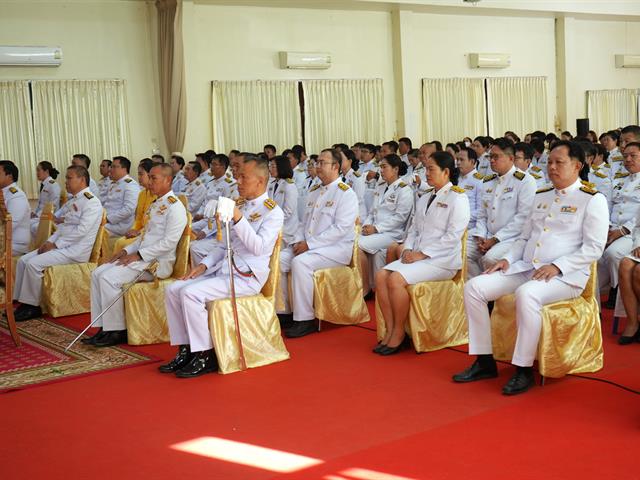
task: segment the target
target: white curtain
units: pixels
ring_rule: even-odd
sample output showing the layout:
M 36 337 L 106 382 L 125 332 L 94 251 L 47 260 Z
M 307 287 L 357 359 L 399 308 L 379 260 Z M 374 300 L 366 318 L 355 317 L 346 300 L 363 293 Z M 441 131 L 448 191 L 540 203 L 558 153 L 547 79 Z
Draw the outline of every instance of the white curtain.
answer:
M 38 161 L 48 160 L 63 174 L 74 153 L 84 153 L 91 158 L 90 174 L 94 178 L 98 178 L 100 160 L 118 155 L 129 156 L 130 144 L 125 86 L 124 80 L 57 80 L 53 81 L 32 81 L 34 127 L 35 135 L 35 153 Z
M 34 137 L 28 81 L 0 81 L 0 160 L 11 160 L 16 164 L 19 170 L 19 184 L 28 196 L 35 197 L 38 191 L 35 173 L 36 162 L 34 147 Z
M 638 90 L 633 89 L 619 89 L 617 90 L 597 90 L 587 91 L 587 115 L 589 119 L 590 128 L 599 134 L 618 128 L 622 128 L 631 124 L 638 125 Z
M 302 142 L 302 134 L 298 85 L 297 81 L 216 81 L 212 82 L 213 144 L 215 151 L 226 152 L 232 149 L 254 152 L 261 152 L 265 144 L 274 144 L 279 151 Z
M 484 79 L 458 78 L 443 78 L 441 79 L 422 79 L 423 89 L 423 137 L 425 141 L 431 141 L 438 140 L 444 143 L 460 141 L 466 136 L 473 138 L 479 135 L 486 135 L 486 111 L 485 102 Z
M 487 79 L 487 92 L 489 127 L 489 135 L 496 137 L 502 136 L 507 131 L 512 131 L 523 138 L 525 134 L 536 130 L 549 131 L 547 101 L 547 77 L 502 77 Z
M 342 142 L 352 144 L 358 141 L 377 143 L 385 140 L 383 83 L 381 79 L 363 79 L 361 80 L 321 80 L 303 81 L 305 120 L 305 144 L 307 152 L 315 153 L 336 143 Z

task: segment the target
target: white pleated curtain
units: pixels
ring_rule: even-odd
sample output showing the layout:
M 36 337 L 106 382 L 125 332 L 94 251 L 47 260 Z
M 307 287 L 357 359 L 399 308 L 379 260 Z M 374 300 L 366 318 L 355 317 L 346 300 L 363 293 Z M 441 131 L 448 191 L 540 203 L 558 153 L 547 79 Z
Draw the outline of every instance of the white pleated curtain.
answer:
M 423 91 L 423 138 L 427 141 L 439 140 L 444 143 L 460 141 L 466 136 L 473 137 L 486 134 L 486 117 L 484 79 L 458 78 L 442 78 L 440 79 L 422 79 Z
M 100 160 L 118 155 L 129 156 L 130 143 L 125 86 L 124 80 L 58 80 L 54 81 L 32 81 L 34 127 L 35 135 L 35 153 L 38 161 L 49 160 L 60 172 L 62 177 L 74 153 L 84 153 L 91 158 L 90 174 L 94 178 L 98 178 Z
M 274 144 L 279 151 L 302 142 L 302 133 L 298 87 L 298 83 L 294 81 L 213 81 L 212 86 L 213 146 L 216 151 L 227 152 L 232 149 L 254 152 L 261 152 L 265 144 Z
M 321 80 L 303 81 L 305 118 L 305 145 L 308 153 L 317 153 L 333 144 L 343 142 L 350 145 L 358 141 L 377 144 L 385 139 L 383 83 L 381 79 L 360 79 L 356 80 Z
M 619 89 L 615 90 L 607 90 L 587 91 L 587 115 L 589 119 L 590 128 L 600 134 L 613 129 L 622 128 L 628 125 L 637 125 L 639 120 L 638 115 L 639 101 L 638 90 L 634 89 Z
M 547 77 L 500 77 L 500 78 L 487 78 L 487 103 L 489 126 L 489 135 L 496 137 L 502 136 L 506 131 L 513 131 L 522 138 L 527 133 L 537 130 L 548 131 L 547 86 Z
M 35 174 L 36 159 L 34 145 L 34 137 L 28 81 L 0 81 L 0 160 L 11 160 L 16 164 L 19 170 L 19 186 L 25 191 L 28 196 L 36 196 L 38 189 Z

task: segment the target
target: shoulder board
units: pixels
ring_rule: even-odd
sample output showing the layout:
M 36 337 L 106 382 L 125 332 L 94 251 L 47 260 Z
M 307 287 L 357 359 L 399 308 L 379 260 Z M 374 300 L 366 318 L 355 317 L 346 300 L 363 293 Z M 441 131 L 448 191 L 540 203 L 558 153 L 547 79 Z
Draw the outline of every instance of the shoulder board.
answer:
M 354 171 L 354 175 L 357 177 L 361 177 L 361 173 L 357 171 Z
M 607 163 L 605 163 L 601 165 L 601 168 L 611 168 L 611 166 Z
M 176 197 L 172 196 L 169 196 L 167 199 L 170 204 L 173 204 L 177 202 L 177 201 Z
M 614 178 L 618 179 L 619 178 L 624 178 L 630 175 L 628 174 L 630 173 L 618 172 L 617 172 L 614 177 Z
M 596 187 L 594 183 L 588 181 L 582 180 L 581 179 L 581 184 L 586 187 L 593 189 L 597 188 Z
M 457 186 L 452 186 L 451 189 L 453 191 L 460 194 L 461 193 L 465 193 L 465 189 L 462 188 L 456 185 Z
M 483 182 L 485 182 L 485 183 L 493 180 L 497 178 L 497 175 L 495 174 L 491 175 L 488 175 L 484 177 Z
M 130 178 L 126 178 L 128 179 L 125 179 L 126 184 L 127 183 L 130 183 L 134 180 Z
M 231 183 L 234 181 L 230 178 L 226 177 L 225 180 L 227 183 Z
M 406 187 L 408 185 L 404 182 L 400 182 L 399 185 L 400 188 Z
M 584 186 L 580 188 L 580 191 L 591 195 L 595 195 L 597 192 L 597 190 L 588 187 L 588 186 Z
M 276 207 L 276 202 L 269 198 L 264 201 L 264 206 L 271 210 Z
M 287 178 L 286 181 L 287 183 L 292 184 L 294 183 L 294 180 L 291 178 Z
M 602 178 L 608 178 L 608 175 L 605 174 L 599 171 L 595 171 L 594 173 L 597 177 Z
M 547 192 L 552 190 L 555 188 L 552 186 L 550 187 L 548 187 L 542 188 L 536 191 L 536 194 Z
M 89 192 L 85 192 L 84 195 L 86 198 L 90 200 L 91 199 L 95 197 Z
M 338 185 L 338 186 L 341 190 L 346 191 L 350 188 L 347 184 L 340 182 Z
M 201 183 L 199 180 L 195 180 L 195 185 L 199 186 Z
M 316 185 L 312 187 L 309 191 L 310 192 L 312 192 L 318 189 L 319 187 L 320 189 L 320 184 L 316 184 Z
M 621 156 L 615 156 L 611 159 L 615 162 L 621 162 L 625 159 Z
M 50 182 L 48 183 L 52 184 L 56 183 L 56 181 L 52 179 L 48 181 Z
M 476 172 L 473 176 L 475 178 L 479 180 L 483 180 L 485 177 L 480 172 Z
M 543 177 L 535 173 L 531 173 L 530 171 L 530 175 L 537 180 L 542 178 Z
M 382 181 L 381 181 L 376 185 L 381 186 L 386 185 L 386 182 L 384 180 Z
M 13 194 L 17 193 L 18 190 L 14 187 L 12 187 L 8 190 Z
M 519 180 L 523 180 L 525 178 L 525 174 L 524 173 L 519 171 L 515 171 L 513 175 L 515 175 L 513 176 Z

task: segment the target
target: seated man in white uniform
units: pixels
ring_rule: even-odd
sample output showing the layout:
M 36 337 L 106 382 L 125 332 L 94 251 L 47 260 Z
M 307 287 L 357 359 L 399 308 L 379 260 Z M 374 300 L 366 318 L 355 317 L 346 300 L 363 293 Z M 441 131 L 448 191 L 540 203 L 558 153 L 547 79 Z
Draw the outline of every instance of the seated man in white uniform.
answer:
M 305 215 L 292 246 L 282 251 L 281 258 L 282 286 L 287 285 L 287 274 L 291 272 L 294 297 L 292 306 L 294 325 L 285 330 L 285 335 L 290 338 L 300 337 L 315 331 L 314 321 L 315 317 L 313 305 L 314 291 L 313 275 L 315 270 L 346 265 L 351 261 L 355 232 L 354 228 L 359 209 L 357 196 L 349 186 L 340 181 L 340 167 L 342 159 L 339 149 L 325 149 L 321 153 L 316 164 L 316 173 L 322 182 L 321 186 L 316 187 L 308 194 Z M 283 288 L 284 299 L 285 303 L 289 302 L 287 288 Z
M 184 168 L 184 175 L 187 182 L 183 192 L 187 199 L 188 209 L 192 216 L 195 216 L 200 209 L 206 197 L 206 187 L 198 178 L 201 172 L 201 165 L 197 162 L 193 161 L 188 163 Z
M 543 172 L 537 173 L 531 168 L 531 164 L 534 152 L 533 147 L 529 144 L 522 142 L 514 144 L 514 164 L 517 169 L 533 177 L 536 183 L 536 189 L 540 189 L 548 185 Z
M 87 170 L 80 166 L 69 166 L 66 173 L 66 189 L 70 196 L 61 210 L 62 220 L 53 234 L 40 248 L 21 257 L 17 264 L 15 281 L 14 296 L 21 304 L 15 311 L 16 322 L 40 317 L 42 313 L 40 307 L 43 275 L 46 268 L 53 265 L 88 262 L 102 218 L 102 206 L 98 198 L 91 193 L 88 187 L 89 175 Z
M 168 278 L 172 273 L 176 257 L 176 248 L 187 222 L 186 211 L 182 203 L 173 194 L 171 187 L 173 173 L 170 165 L 165 163 L 154 166 L 150 171 L 148 189 L 157 197 L 146 212 L 149 218 L 141 234 L 136 241 L 114 255 L 109 262 L 100 266 L 93 272 L 91 280 L 91 315 L 93 320 L 120 296 L 115 304 L 107 310 L 97 324 L 103 328 L 95 335 L 82 341 L 97 347 L 113 346 L 127 341 L 124 304 L 124 300 L 121 295 L 123 285 L 133 281 L 139 274 L 147 269 L 154 260 L 158 261 L 155 275 L 161 279 Z M 152 274 L 146 271 L 141 279 L 150 281 Z
M 159 368 L 162 373 L 173 373 L 182 378 L 193 377 L 217 370 L 217 363 L 208 322 L 207 302 L 230 297 L 229 272 L 225 249 L 213 248 L 210 255 L 206 257 L 187 274 L 183 280 L 172 283 L 165 291 L 165 299 L 171 344 L 179 346 L 177 355 L 171 362 Z M 242 167 L 237 179 L 240 194 L 245 201 L 241 207 L 235 206 L 231 229 L 231 244 L 237 269 L 233 272 L 235 292 L 238 297 L 258 294 L 266 282 L 270 273 L 269 264 L 276 240 L 283 225 L 283 212 L 266 194 L 269 175 L 267 160 L 252 154 L 241 153 Z
M 178 155 L 172 155 L 169 163 L 172 167 L 174 174 L 174 179 L 172 185 L 172 189 L 174 194 L 178 195 L 183 194 L 184 191 L 188 182 L 184 175 L 183 170 L 185 163 L 184 158 Z
M 517 170 L 514 164 L 514 145 L 509 139 L 497 138 L 492 146 L 490 156 L 491 168 L 495 173 L 485 178 L 483 185 L 482 204 L 479 209 L 475 229 L 469 233 L 467 252 L 469 277 L 474 277 L 501 259 L 521 233 L 525 220 L 530 214 L 536 189 L 535 180 L 530 176 Z
M 116 237 L 123 236 L 130 230 L 133 224 L 140 188 L 137 182 L 130 177 L 129 174 L 131 163 L 126 157 L 116 156 L 113 159 L 110 171 L 111 184 L 108 191 L 103 205 L 106 211 L 107 221 L 105 227 L 109 234 Z
M 456 155 L 456 163 L 460 173 L 458 181 L 458 186 L 464 189 L 469 201 L 470 213 L 470 218 L 467 230 L 470 231 L 475 228 L 478 211 L 481 206 L 482 200 L 482 193 L 484 176 L 476 170 L 477 162 L 477 154 L 472 148 L 466 147 L 462 147 Z
M 489 151 L 491 145 L 489 139 L 483 136 L 477 136 L 474 140 L 471 146 L 477 154 L 477 166 L 476 168 L 478 172 L 485 176 L 488 176 L 492 174 L 492 171 L 490 166 Z
M 2 191 L 6 208 L 12 219 L 12 255 L 25 254 L 28 250 L 31 236 L 30 229 L 30 209 L 28 201 L 25 194 L 17 185 L 19 173 L 17 166 L 13 162 L 6 160 L 0 160 L 0 187 Z
M 60 186 L 56 180 L 60 172 L 52 166 L 51 162 L 45 161 L 39 163 L 36 169 L 36 176 L 40 183 L 39 190 L 39 197 L 37 206 L 34 212 L 31 213 L 31 233 L 33 237 L 36 233 L 41 215 L 44 208 L 47 203 L 53 203 L 53 213 L 60 207 Z
M 81 154 L 75 154 L 72 156 L 71 165 L 82 166 L 86 168 L 89 173 L 90 170 L 91 159 L 85 154 L 79 153 Z M 89 187 L 92 194 L 99 197 L 100 191 L 98 184 L 90 177 Z
M 110 169 L 112 161 L 108 159 L 104 159 L 100 164 L 100 173 L 101 177 L 98 182 L 99 198 L 101 202 L 105 201 L 111 182 L 110 173 Z
M 488 302 L 515 292 L 517 336 L 512 362 L 517 367 L 515 373 L 502 390 L 505 395 L 513 395 L 525 392 L 535 383 L 532 366 L 536 356 L 541 327 L 541 310 L 544 305 L 562 300 L 575 298 L 581 294 L 590 276 L 590 265 L 602 255 L 606 240 L 608 211 L 605 196 L 581 184 L 579 174 L 584 164 L 584 151 L 574 142 L 559 141 L 550 153 L 547 166 L 549 178 L 553 185 L 536 193 L 535 207 L 527 219 L 521 234 L 504 257 L 482 275 L 473 278 L 465 285 L 464 296 L 469 328 L 469 354 L 479 356 L 471 367 L 453 377 L 453 381 L 461 383 L 496 377 L 498 373 L 492 354 L 492 340 Z

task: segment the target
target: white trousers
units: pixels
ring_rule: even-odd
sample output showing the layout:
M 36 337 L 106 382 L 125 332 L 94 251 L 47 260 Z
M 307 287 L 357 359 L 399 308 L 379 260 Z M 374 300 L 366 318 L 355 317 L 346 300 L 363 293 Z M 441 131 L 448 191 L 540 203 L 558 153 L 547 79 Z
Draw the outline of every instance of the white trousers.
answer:
M 190 247 L 191 263 L 192 267 L 196 266 L 211 252 L 215 249 L 218 248 L 225 252 L 225 244 L 216 241 L 215 237 L 207 237 L 200 240 L 195 240 L 191 242 Z
M 315 317 L 315 312 L 313 307 L 314 295 L 314 284 L 313 275 L 316 270 L 341 266 L 346 265 L 327 258 L 312 251 L 308 251 L 294 257 L 292 248 L 290 247 L 281 251 L 281 256 L 280 260 L 282 289 L 284 298 L 285 310 L 278 313 L 287 313 L 293 310 L 293 321 L 300 321 L 313 320 Z M 287 285 L 289 272 L 292 276 L 293 306 L 289 298 Z
M 548 282 L 531 279 L 535 270 L 509 275 L 500 272 L 474 277 L 466 283 L 464 290 L 464 300 L 469 329 L 469 354 L 492 354 L 491 324 L 487 303 L 508 294 L 515 293 L 517 336 L 512 362 L 515 365 L 525 367 L 532 366 L 536 356 L 541 327 L 541 310 L 544 305 L 558 301 L 575 298 L 582 293 L 582 288 L 571 286 L 554 277 Z
M 467 264 L 468 278 L 472 278 L 481 274 L 482 272 L 491 267 L 500 260 L 503 259 L 512 246 L 513 241 L 499 242 L 483 255 L 480 251 L 477 246 L 475 237 L 469 237 L 467 241 Z
M 213 348 L 212 340 L 208 325 L 208 313 L 206 307 L 206 303 L 211 301 L 230 297 L 229 276 L 220 274 L 209 276 L 204 275 L 195 279 L 174 282 L 165 289 L 165 300 L 171 345 L 184 345 L 189 344 L 192 352 L 208 350 Z M 236 297 L 255 295 L 260 292 L 262 285 L 255 277 L 241 277 L 235 274 L 234 282 Z M 233 321 L 233 318 L 226 318 L 221 321 Z
M 631 235 L 625 235 L 610 244 L 604 251 L 603 255 L 598 262 L 598 273 L 599 287 L 601 290 L 609 287 L 618 287 L 618 275 L 619 265 L 622 259 L 627 255 L 629 255 L 633 247 L 633 241 Z
M 35 238 L 39 224 L 40 219 L 39 217 L 35 217 L 30 219 L 30 229 L 32 238 Z
M 22 256 L 18 262 L 16 268 L 16 272 L 13 297 L 21 303 L 25 303 L 30 305 L 39 306 L 41 302 L 42 282 L 44 271 L 48 266 L 75 263 L 59 250 L 55 249 L 39 255 L 36 250 Z
M 124 284 L 132 282 L 139 274 L 140 270 L 127 266 L 117 265 L 114 263 L 105 263 L 94 270 L 91 279 L 91 317 L 92 321 L 118 297 L 122 292 L 122 288 Z M 124 302 L 123 295 L 116 302 L 101 318 L 96 324 L 96 326 L 102 326 L 104 331 L 125 330 L 126 328 Z M 146 271 L 141 278 L 141 280 L 150 280 L 154 277 Z

